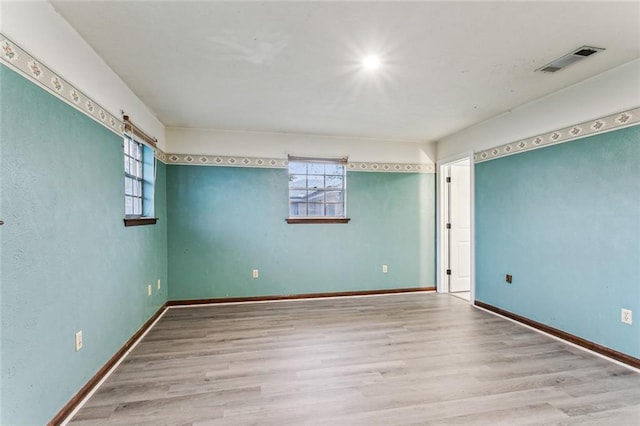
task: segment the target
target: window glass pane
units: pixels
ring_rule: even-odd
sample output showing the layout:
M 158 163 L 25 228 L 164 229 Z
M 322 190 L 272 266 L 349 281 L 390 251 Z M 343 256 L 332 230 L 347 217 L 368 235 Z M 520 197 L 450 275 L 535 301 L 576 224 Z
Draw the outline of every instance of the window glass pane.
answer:
M 324 188 L 324 176 L 320 175 L 321 176 L 310 175 L 309 174 L 307 184 L 308 182 L 308 188 Z
M 125 196 L 125 213 L 126 215 L 130 215 L 133 214 L 133 201 L 131 197 L 129 196 Z
M 136 161 L 132 158 L 129 158 L 129 173 L 134 176 L 137 176 L 137 165 Z
M 325 167 L 325 174 L 330 175 L 343 175 L 344 173 L 344 165 L 330 164 L 326 164 Z
M 306 164 L 307 163 L 303 162 L 291 161 L 293 162 L 289 162 L 289 166 L 288 166 L 290 175 L 291 174 L 306 174 Z
M 137 215 L 141 215 L 142 211 L 142 199 L 140 198 L 135 198 L 134 201 L 134 214 Z
M 142 182 L 140 181 L 135 181 L 134 188 L 134 195 L 139 196 L 137 197 L 142 197 Z
M 310 162 L 312 163 L 308 163 L 308 174 L 324 174 L 324 163 L 314 163 Z
M 308 217 L 324 216 L 324 204 L 318 203 L 309 203 L 308 206 Z
M 325 201 L 328 203 L 332 203 L 341 202 L 343 201 L 342 196 L 342 191 L 328 191 L 326 192 L 325 193 Z
M 133 186 L 132 179 L 127 177 L 125 177 L 125 194 L 130 195 L 133 193 Z
M 333 175 L 335 176 L 326 176 L 326 187 L 329 188 L 342 188 L 343 186 L 343 176 L 337 176 Z
M 308 201 L 311 202 L 319 202 L 321 203 L 325 201 L 324 196 L 324 191 L 320 190 L 321 191 L 316 191 L 310 190 L 308 194 Z
M 295 217 L 293 216 L 298 216 L 303 217 L 307 216 L 307 204 L 305 203 L 291 203 L 290 206 L 290 216 Z
M 306 175 L 297 175 L 293 174 L 289 176 L 289 187 L 292 188 L 306 188 Z
M 298 202 L 306 200 L 307 192 L 306 190 L 290 190 L 289 193 L 289 197 L 291 202 L 295 202 L 298 201 Z
M 336 217 L 340 217 L 344 215 L 344 211 L 343 204 L 326 204 L 326 214 L 327 216 Z
M 125 173 L 129 173 L 130 168 L 129 165 L 129 159 L 126 155 L 124 158 L 124 167 Z
M 127 139 L 125 139 L 123 144 L 124 146 L 124 151 L 125 155 L 128 155 L 129 153 L 129 140 Z

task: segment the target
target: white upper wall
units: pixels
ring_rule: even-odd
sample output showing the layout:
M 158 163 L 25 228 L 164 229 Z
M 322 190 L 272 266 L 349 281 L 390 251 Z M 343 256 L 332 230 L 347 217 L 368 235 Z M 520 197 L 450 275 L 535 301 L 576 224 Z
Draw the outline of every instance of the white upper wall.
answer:
M 137 126 L 149 134 L 157 138 L 159 148 L 166 150 L 166 142 L 164 126 L 149 109 L 128 87 L 69 24 L 56 12 L 51 4 L 43 1 L 27 2 L 13 2 L 0 1 L 0 31 L 19 46 L 76 87 L 116 117 L 121 117 L 121 110 L 128 114 Z
M 437 144 L 437 159 L 440 160 L 470 151 L 476 152 L 605 116 L 640 106 L 640 58 L 535 101 L 524 105 L 491 119 L 467 128 L 442 139 Z M 548 78 L 553 78 L 553 74 L 549 74 Z M 570 69 L 560 72 L 570 72 Z
M 435 160 L 435 143 L 419 143 L 311 135 L 214 130 L 179 128 L 167 127 L 167 153 L 174 153 L 198 155 L 217 155 L 274 158 L 286 158 L 287 154 L 299 156 L 332 157 L 348 156 L 350 161 L 359 162 L 408 163 L 433 164 Z

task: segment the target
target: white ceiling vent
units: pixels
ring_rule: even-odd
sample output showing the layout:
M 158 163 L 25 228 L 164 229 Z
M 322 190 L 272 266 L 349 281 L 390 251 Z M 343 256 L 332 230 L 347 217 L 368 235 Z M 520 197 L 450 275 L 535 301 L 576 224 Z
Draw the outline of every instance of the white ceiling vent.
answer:
M 587 46 L 582 46 L 572 52 L 561 57 L 538 69 L 536 71 L 546 72 L 553 73 L 558 71 L 578 61 L 585 59 L 585 58 L 597 53 L 597 52 L 605 50 L 604 48 L 593 47 Z

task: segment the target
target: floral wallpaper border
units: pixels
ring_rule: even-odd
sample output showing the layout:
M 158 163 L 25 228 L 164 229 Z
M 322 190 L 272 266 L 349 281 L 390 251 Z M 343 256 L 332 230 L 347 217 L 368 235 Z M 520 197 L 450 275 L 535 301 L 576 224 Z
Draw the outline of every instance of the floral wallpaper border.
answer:
M 634 125 L 640 124 L 640 107 L 625 111 L 557 130 L 513 142 L 478 152 L 474 154 L 474 162 L 478 163 L 542 147 L 566 142 L 588 136 Z
M 389 172 L 404 173 L 435 173 L 436 169 L 434 164 L 423 164 L 401 163 L 386 163 L 364 162 L 348 162 L 348 170 L 353 171 Z
M 198 155 L 184 154 L 166 154 L 166 164 L 193 165 L 241 167 L 276 168 L 287 168 L 288 164 L 288 160 L 279 158 L 263 158 L 235 156 Z M 431 164 L 384 163 L 364 162 L 349 162 L 347 166 L 350 171 L 390 172 L 419 173 L 435 173 L 435 165 Z
M 22 75 L 60 99 L 69 104 L 93 119 L 118 135 L 122 135 L 124 131 L 124 124 L 121 118 L 117 117 L 112 114 L 68 81 L 61 77 L 51 69 L 35 58 L 0 32 L 0 62 Z M 165 163 L 167 155 L 158 148 L 154 148 L 154 156 Z
M 0 33 L 0 61 L 31 80 L 54 95 L 83 112 L 115 133 L 122 134 L 124 129 L 122 120 L 110 113 L 76 87 L 50 69 L 6 37 L 5 35 Z

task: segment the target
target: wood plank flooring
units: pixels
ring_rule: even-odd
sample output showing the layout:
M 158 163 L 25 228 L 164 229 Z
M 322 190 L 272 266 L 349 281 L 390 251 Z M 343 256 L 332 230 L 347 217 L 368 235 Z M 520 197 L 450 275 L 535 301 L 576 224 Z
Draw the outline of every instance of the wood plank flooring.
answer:
M 466 301 L 448 295 L 415 293 L 394 295 L 209 306 L 170 309 L 158 323 L 69 423 L 75 425 L 459 425 L 640 425 L 640 374 L 470 306 Z

